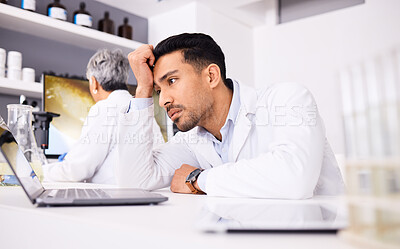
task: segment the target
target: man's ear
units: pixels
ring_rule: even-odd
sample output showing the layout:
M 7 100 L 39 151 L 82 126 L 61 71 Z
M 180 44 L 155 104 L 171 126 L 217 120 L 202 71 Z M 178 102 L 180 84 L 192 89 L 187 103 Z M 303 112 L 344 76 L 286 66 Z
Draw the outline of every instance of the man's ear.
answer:
M 206 71 L 208 78 L 207 78 L 209 82 L 211 88 L 216 88 L 221 80 L 221 74 L 219 66 L 215 64 L 211 64 L 207 67 Z
M 99 90 L 99 85 L 100 85 L 94 76 L 91 76 L 90 81 L 91 89 L 94 90 L 94 89 Z

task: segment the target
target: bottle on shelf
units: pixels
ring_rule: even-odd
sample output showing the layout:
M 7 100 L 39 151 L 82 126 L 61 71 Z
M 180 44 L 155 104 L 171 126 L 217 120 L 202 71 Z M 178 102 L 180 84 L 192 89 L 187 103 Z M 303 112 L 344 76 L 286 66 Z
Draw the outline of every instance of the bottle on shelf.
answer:
M 53 18 L 66 21 L 67 19 L 67 11 L 65 7 L 61 4 L 60 5 L 60 0 L 54 0 L 54 2 L 48 5 L 47 10 L 48 16 L 52 17 Z
M 84 2 L 81 2 L 80 5 L 80 9 L 74 12 L 73 19 L 74 24 L 76 24 L 81 26 L 90 27 L 88 28 L 92 27 L 92 17 L 89 12 L 88 13 L 85 9 L 86 6 Z
M 124 23 L 123 25 L 119 26 L 118 31 L 118 36 L 123 37 L 128 39 L 132 39 L 132 28 L 128 23 L 129 20 L 126 16 L 123 21 Z
M 26 10 L 33 11 L 33 12 L 36 11 L 36 0 L 21 0 L 21 8 Z
M 114 23 L 109 17 L 109 13 L 107 10 L 104 14 L 104 18 L 99 21 L 98 26 L 98 30 L 101 31 L 111 34 L 114 34 Z

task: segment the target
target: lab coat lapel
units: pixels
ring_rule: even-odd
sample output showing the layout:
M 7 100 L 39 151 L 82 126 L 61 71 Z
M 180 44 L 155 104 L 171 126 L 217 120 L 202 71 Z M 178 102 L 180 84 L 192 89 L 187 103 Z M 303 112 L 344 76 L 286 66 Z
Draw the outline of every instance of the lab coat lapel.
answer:
M 236 162 L 240 151 L 244 145 L 245 142 L 248 136 L 252 126 L 252 122 L 246 117 L 246 115 L 245 111 L 241 108 L 239 112 L 234 130 L 233 134 L 232 143 L 232 150 L 233 160 Z
M 231 147 L 232 149 L 232 157 L 235 162 L 237 161 L 239 154 L 245 143 L 248 137 L 252 127 L 252 121 L 249 119 L 251 115 L 255 113 L 257 101 L 257 95 L 254 89 L 249 88 L 242 84 L 240 84 L 240 100 L 241 104 L 237 119 L 236 118 Z
M 199 136 L 199 139 L 195 146 L 196 147 L 196 151 L 213 167 L 223 164 L 221 159 L 218 155 L 213 145 L 213 142 L 203 136 Z

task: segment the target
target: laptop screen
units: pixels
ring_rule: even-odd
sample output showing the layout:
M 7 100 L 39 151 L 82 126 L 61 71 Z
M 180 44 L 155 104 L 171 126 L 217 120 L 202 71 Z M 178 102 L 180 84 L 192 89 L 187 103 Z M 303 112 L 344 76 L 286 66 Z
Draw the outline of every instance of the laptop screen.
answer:
M 6 161 L 10 166 L 20 183 L 23 188 L 28 195 L 33 203 L 37 195 L 44 191 L 44 189 L 29 163 L 23 153 L 20 149 L 14 137 L 9 130 L 5 123 L 0 120 L 0 149 L 1 153 Z

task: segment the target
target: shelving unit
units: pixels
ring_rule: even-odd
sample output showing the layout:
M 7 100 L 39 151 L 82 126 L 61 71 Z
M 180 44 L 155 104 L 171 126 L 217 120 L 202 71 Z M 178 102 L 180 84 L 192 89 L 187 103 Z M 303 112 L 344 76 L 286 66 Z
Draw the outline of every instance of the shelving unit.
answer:
M 41 14 L 24 10 L 16 7 L 4 4 L 0 4 L 0 27 L 24 33 L 30 35 L 41 37 L 51 40 L 67 44 L 71 44 L 82 48 L 95 50 L 99 48 L 107 48 L 112 49 L 119 48 L 126 54 L 139 47 L 142 43 L 113 35 L 89 28 L 84 27 L 65 21 L 57 20 Z M 43 89 L 42 84 L 10 80 L 6 78 L 0 78 L 0 93 L 17 96 L 22 94 L 28 97 L 41 98 Z
M 32 35 L 41 37 L 63 43 L 72 44 L 79 47 L 95 50 L 98 48 L 107 48 L 112 49 L 119 48 L 126 54 L 139 47 L 142 43 L 113 35 L 93 29 L 84 27 L 65 21 L 57 20 L 41 14 L 24 10 L 16 7 L 4 4 L 0 4 L 0 27 Z
M 349 209 L 349 216 L 350 226 L 345 230 L 340 232 L 339 236 L 349 242 L 362 248 L 390 249 L 399 248 L 400 242 L 400 158 L 386 158 L 381 160 L 349 160 L 346 164 L 346 175 L 348 179 L 348 189 L 347 201 Z M 363 179 L 361 182 L 356 179 Z
M 41 98 L 43 90 L 43 86 L 41 83 L 31 82 L 26 82 L 15 80 L 10 80 L 6 78 L 0 78 L 0 93 L 3 94 L 13 95 L 18 96 L 22 94 L 28 97 L 39 98 Z

